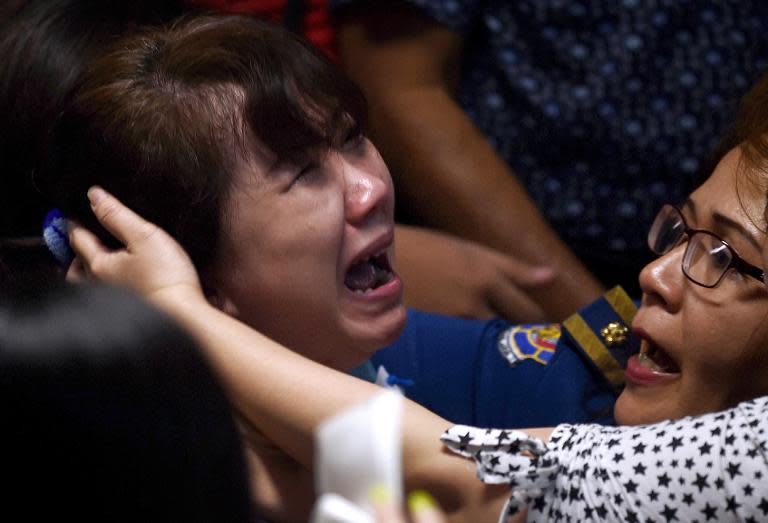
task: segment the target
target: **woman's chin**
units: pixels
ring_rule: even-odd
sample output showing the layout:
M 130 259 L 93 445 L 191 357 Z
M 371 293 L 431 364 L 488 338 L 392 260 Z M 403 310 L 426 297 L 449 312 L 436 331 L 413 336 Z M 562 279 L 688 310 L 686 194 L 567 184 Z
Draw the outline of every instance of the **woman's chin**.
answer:
M 641 425 L 654 423 L 666 420 L 672 418 L 664 409 L 663 402 L 651 401 L 645 398 L 639 398 L 632 392 L 630 387 L 624 389 L 614 405 L 614 418 L 618 425 Z

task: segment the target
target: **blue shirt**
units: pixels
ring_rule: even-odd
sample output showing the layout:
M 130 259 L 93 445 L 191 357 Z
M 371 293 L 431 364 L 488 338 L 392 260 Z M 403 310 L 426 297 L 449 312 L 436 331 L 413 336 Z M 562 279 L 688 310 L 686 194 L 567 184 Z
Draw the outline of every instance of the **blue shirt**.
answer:
M 513 325 L 504 320 L 478 321 L 436 315 L 410 310 L 405 331 L 394 344 L 378 352 L 372 359 L 374 366 L 383 365 L 390 373 L 413 380 L 414 384 L 405 388 L 406 396 L 452 422 L 477 426 L 513 428 L 551 426 L 564 422 L 586 422 L 613 423 L 612 407 L 623 386 L 623 371 L 627 358 L 638 351 L 639 343 L 626 329 L 637 308 L 621 288 L 616 288 L 560 325 Z M 611 346 L 600 332 L 612 325 L 625 339 Z

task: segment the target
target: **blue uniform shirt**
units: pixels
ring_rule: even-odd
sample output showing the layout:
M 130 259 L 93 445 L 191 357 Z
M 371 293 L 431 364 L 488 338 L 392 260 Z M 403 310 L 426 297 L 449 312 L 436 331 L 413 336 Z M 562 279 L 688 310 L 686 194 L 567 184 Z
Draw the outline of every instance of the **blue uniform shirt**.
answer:
M 477 426 L 514 428 L 521 427 L 553 426 L 563 422 L 586 422 L 613 423 L 612 407 L 623 385 L 623 369 L 629 356 L 638 351 L 639 343 L 627 330 L 637 307 L 621 288 L 617 287 L 561 324 L 529 325 L 513 325 L 503 320 L 483 321 L 460 319 L 410 310 L 405 332 L 394 344 L 379 351 L 372 359 L 375 366 L 383 365 L 390 373 L 413 380 L 414 384 L 405 389 L 406 396 L 452 422 Z

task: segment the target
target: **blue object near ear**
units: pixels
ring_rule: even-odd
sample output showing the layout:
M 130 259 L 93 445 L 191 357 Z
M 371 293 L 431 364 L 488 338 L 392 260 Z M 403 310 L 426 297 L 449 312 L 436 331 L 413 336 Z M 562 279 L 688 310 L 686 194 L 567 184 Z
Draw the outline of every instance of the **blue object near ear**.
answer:
M 67 220 L 59 209 L 53 209 L 46 214 L 43 224 L 43 239 L 47 247 L 59 264 L 63 267 L 68 267 L 76 256 L 70 246 L 67 233 Z

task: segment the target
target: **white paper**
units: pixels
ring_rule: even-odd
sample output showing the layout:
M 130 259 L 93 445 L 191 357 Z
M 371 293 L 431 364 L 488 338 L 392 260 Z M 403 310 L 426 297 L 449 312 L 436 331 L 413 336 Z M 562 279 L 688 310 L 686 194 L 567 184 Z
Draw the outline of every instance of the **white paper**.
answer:
M 391 494 L 393 503 L 400 504 L 402 500 L 402 479 L 401 422 L 402 396 L 393 391 L 386 391 L 327 420 L 315 430 L 315 477 L 318 494 L 332 493 L 343 497 L 373 516 L 373 511 L 368 499 L 372 486 L 384 486 Z
M 310 521 L 313 523 L 375 523 L 374 518 L 364 510 L 356 505 L 336 494 L 326 493 L 319 497 L 315 504 Z

